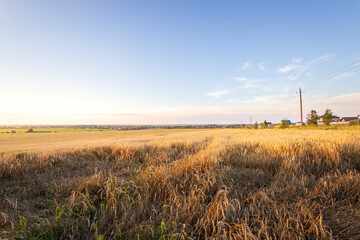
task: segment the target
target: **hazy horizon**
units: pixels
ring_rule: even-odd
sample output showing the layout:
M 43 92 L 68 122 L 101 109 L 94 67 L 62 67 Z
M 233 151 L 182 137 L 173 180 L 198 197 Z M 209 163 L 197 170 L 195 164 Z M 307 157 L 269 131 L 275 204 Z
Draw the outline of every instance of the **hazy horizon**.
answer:
M 251 116 L 253 122 L 271 121 L 276 123 L 285 118 L 295 122 L 300 121 L 299 99 L 298 90 L 302 87 L 304 120 L 311 109 L 316 109 L 320 116 L 328 107 L 338 116 L 355 116 L 359 115 L 360 93 L 360 62 L 359 1 L 305 1 L 301 2 L 275 1 L 231 1 L 227 2 L 207 1 L 85 1 L 26 1 L 0 0 L 0 125 L 111 124 L 229 124 L 249 123 Z

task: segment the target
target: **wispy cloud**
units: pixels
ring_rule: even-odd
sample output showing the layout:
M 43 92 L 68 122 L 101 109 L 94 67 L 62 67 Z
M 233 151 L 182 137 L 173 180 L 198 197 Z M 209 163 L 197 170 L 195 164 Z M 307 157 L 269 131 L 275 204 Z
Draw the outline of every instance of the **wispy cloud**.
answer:
M 296 80 L 297 76 L 295 75 L 290 75 L 286 77 L 286 80 Z
M 264 90 L 269 90 L 269 88 L 256 84 L 254 83 L 262 82 L 266 82 L 266 79 L 249 79 L 244 77 L 240 77 L 238 78 L 232 78 L 234 79 L 241 82 L 243 84 L 240 86 L 238 86 L 238 88 L 243 89 L 247 89 L 256 88 Z
M 295 98 L 293 99 L 289 99 L 290 96 L 286 94 L 277 94 L 273 95 L 269 95 L 257 96 L 252 99 L 245 100 L 244 103 L 254 103 L 271 104 L 292 104 Z
M 258 66 L 259 69 L 263 71 L 267 71 L 267 70 L 264 65 L 264 63 L 259 63 Z
M 306 76 L 310 76 L 309 69 L 311 69 L 313 65 L 329 59 L 333 56 L 329 54 L 326 54 L 311 60 L 305 63 L 302 63 L 303 59 L 304 58 L 292 58 L 291 61 L 294 62 L 287 65 L 283 67 L 278 68 L 279 72 L 284 73 L 288 73 L 292 72 L 292 74 L 288 75 L 286 78 L 286 80 L 294 81 L 295 80 L 302 76 L 303 73 L 306 72 Z
M 296 63 L 299 64 L 300 64 L 303 59 L 304 58 L 292 58 L 291 61 Z
M 351 66 L 344 71 L 338 74 L 331 79 L 330 82 L 332 82 L 340 80 L 356 75 L 360 70 L 360 61 L 358 62 L 356 62 L 350 65 Z M 350 71 L 349 69 L 350 67 Z
M 208 96 L 218 98 L 224 95 L 226 95 L 230 93 L 231 91 L 227 88 L 213 92 L 211 92 L 205 95 Z
M 239 89 L 251 90 L 255 90 L 256 88 L 256 91 L 262 90 L 268 92 L 272 92 L 276 90 L 278 88 L 276 88 L 265 86 L 258 84 L 251 83 L 247 83 L 241 86 L 238 86 Z
M 355 93 L 351 93 L 339 95 L 331 97 L 323 95 L 321 96 L 311 96 L 309 100 L 312 104 L 312 106 L 317 106 L 315 107 L 321 111 L 318 112 L 326 111 L 324 110 L 330 106 L 331 106 L 331 109 L 337 114 L 341 115 L 346 114 L 352 116 L 350 115 L 355 115 L 359 114 L 357 106 L 360 101 L 360 92 L 353 92 Z
M 241 82 L 248 81 L 248 78 L 242 77 L 234 77 L 233 79 L 238 81 Z
M 245 89 L 256 88 L 260 88 L 260 85 L 248 83 L 249 84 L 245 84 L 242 86 L 237 87 L 239 88 Z
M 333 78 L 332 79 L 331 81 L 337 81 L 345 78 L 350 77 L 355 75 L 355 72 L 351 71 L 348 71 L 337 75 Z
M 331 58 L 332 57 L 334 56 L 330 54 L 326 54 L 324 55 L 323 55 L 310 61 L 306 64 L 311 65 L 324 61 L 325 61 Z
M 251 83 L 260 82 L 264 82 L 267 80 L 265 79 L 251 79 L 244 77 L 234 77 L 233 79 L 238 81 L 241 82 L 253 82 Z
M 254 88 L 263 90 L 267 91 L 271 91 L 274 89 L 261 85 L 255 83 L 264 82 L 265 82 L 268 80 L 260 78 L 251 79 L 243 77 L 235 77 L 237 78 L 233 78 L 233 79 L 238 81 L 241 82 L 241 85 L 237 87 L 241 89 L 252 89 Z
M 247 61 L 248 62 L 246 62 L 239 68 L 236 70 L 239 71 L 244 70 L 249 68 L 253 65 L 251 63 Z
M 297 106 L 297 98 L 287 94 L 275 94 L 273 95 L 261 95 L 248 99 L 242 99 L 238 98 L 230 99 L 227 101 L 231 103 L 241 104 L 241 105 L 250 107 L 251 105 L 251 110 L 254 111 L 255 109 L 258 110 L 262 109 L 265 113 L 266 109 L 270 109 L 274 111 L 277 111 L 274 109 L 281 109 L 288 114 L 290 114 L 292 109 L 296 106 Z M 267 113 L 266 119 L 270 117 L 271 113 Z M 280 118 L 280 116 L 277 117 Z
M 289 64 L 281 68 L 278 68 L 278 69 L 281 73 L 285 73 L 296 70 L 297 69 L 301 66 L 297 64 L 292 64 L 294 63 L 290 64 Z

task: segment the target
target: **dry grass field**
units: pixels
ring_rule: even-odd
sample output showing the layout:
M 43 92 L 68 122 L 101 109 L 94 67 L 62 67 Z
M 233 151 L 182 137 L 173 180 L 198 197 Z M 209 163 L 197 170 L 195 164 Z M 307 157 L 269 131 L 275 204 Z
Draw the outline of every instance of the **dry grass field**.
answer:
M 4 152 L 0 158 L 0 238 L 47 239 L 360 239 L 360 131 L 330 130 L 268 129 L 261 130 L 228 129 L 203 130 L 152 130 L 120 132 L 44 133 L 0 136 L 0 152 Z
M 185 129 L 174 129 L 170 130 L 156 129 L 148 129 L 150 130 L 114 131 L 79 131 L 40 133 L 29 133 L 8 135 L 0 135 L 0 153 L 17 152 L 22 152 L 26 151 L 33 152 L 45 152 L 64 149 L 83 147 L 97 146 L 112 146 L 122 144 L 143 143 L 147 142 L 164 140 L 165 141 L 182 138 L 186 135 L 186 138 L 194 138 L 212 135 L 215 134 L 208 131 L 209 130 Z M 226 129 L 221 130 L 226 132 Z

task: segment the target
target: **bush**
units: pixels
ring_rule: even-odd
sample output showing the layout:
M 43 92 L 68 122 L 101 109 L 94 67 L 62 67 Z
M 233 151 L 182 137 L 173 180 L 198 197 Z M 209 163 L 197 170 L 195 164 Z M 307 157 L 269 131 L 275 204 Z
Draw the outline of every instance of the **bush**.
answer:
M 349 121 L 349 126 L 358 126 L 359 125 L 359 121 Z
M 280 124 L 280 128 L 288 128 L 290 124 L 289 124 L 288 120 L 284 119 L 286 120 L 282 120 Z

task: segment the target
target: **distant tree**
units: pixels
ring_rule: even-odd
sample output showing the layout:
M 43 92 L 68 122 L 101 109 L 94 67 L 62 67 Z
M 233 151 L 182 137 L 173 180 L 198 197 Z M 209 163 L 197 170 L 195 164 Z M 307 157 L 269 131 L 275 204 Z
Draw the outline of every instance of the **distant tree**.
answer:
M 261 128 L 267 128 L 268 126 L 267 122 L 265 119 L 264 121 L 261 125 Z
M 290 124 L 289 123 L 287 119 L 284 119 L 281 121 L 280 128 L 288 128 Z
M 317 125 L 318 114 L 317 114 L 316 110 L 311 110 L 311 111 L 307 116 L 307 125 Z
M 13 134 L 17 132 L 14 130 L 12 130 L 11 133 L 13 133 Z
M 325 113 L 324 114 L 323 121 L 325 125 L 330 125 L 330 124 L 333 120 L 333 116 L 334 116 L 331 110 L 330 109 L 326 109 Z
M 254 129 L 258 129 L 259 125 L 258 126 L 257 120 L 254 125 Z
M 35 131 L 32 129 L 28 129 L 27 132 L 30 133 Z

